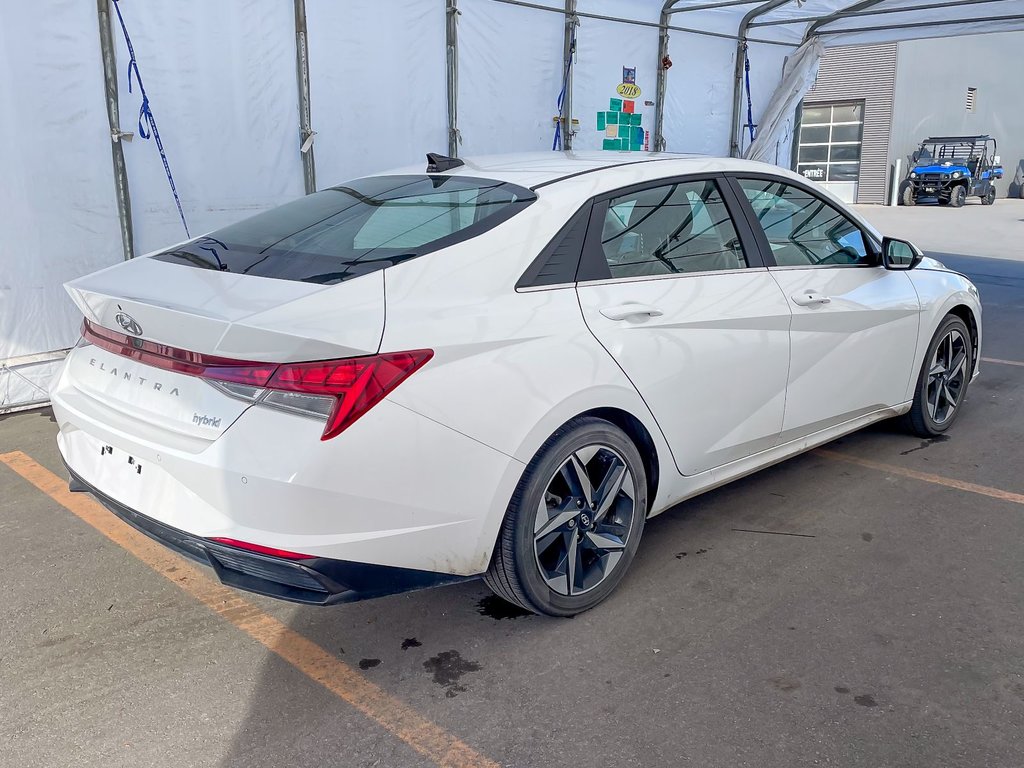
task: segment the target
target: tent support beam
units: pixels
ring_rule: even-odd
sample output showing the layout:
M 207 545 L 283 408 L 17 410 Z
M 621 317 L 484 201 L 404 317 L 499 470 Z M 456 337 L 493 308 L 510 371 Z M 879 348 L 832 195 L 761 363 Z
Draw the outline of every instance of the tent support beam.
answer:
M 831 14 L 817 19 L 812 22 L 805 33 L 804 38 L 805 43 L 811 37 L 815 35 L 820 28 L 831 21 L 840 18 L 839 14 L 857 14 L 864 11 L 868 11 L 885 0 L 861 0 Z
M 658 57 L 656 64 L 656 84 L 655 107 L 654 140 L 652 145 L 655 151 L 664 151 L 666 147 L 664 136 L 664 103 L 667 91 L 667 71 L 662 64 L 668 55 L 669 38 L 668 29 L 669 16 L 673 11 L 672 7 L 676 0 L 666 0 L 661 10 Z
M 119 118 L 118 85 L 115 48 L 113 43 L 112 22 L 108 0 L 97 0 L 97 10 L 101 53 L 103 65 L 107 116 L 110 130 L 112 159 L 116 198 L 124 260 L 134 259 L 134 244 L 131 205 L 128 180 L 121 139 L 132 137 L 120 130 Z
M 459 133 L 458 124 L 458 34 L 457 18 L 460 13 L 457 6 L 457 0 L 446 0 L 446 79 L 447 103 L 448 157 L 458 157 L 458 150 L 461 137 Z
M 1024 13 L 998 16 L 985 16 L 966 18 L 937 20 L 868 26 L 864 27 L 844 28 L 833 33 L 827 31 L 818 31 L 816 35 L 821 36 L 832 34 L 850 34 L 898 29 L 912 29 L 984 22 L 1017 21 L 1024 19 Z
M 573 72 L 572 59 L 574 55 L 573 42 L 575 27 L 578 23 L 578 19 L 576 15 L 577 0 L 565 0 L 565 20 L 563 54 L 563 71 L 566 75 L 565 88 L 559 119 L 561 123 L 562 148 L 566 151 L 571 151 L 573 142 L 574 134 L 572 123 L 572 116 Z
M 826 16 L 806 16 L 797 18 L 760 21 L 751 24 L 751 28 L 760 28 L 813 22 L 816 27 L 842 19 L 911 12 L 999 2 L 1003 0 L 947 0 L 947 2 L 930 2 L 925 4 L 891 8 L 871 8 L 884 0 L 869 0 L 834 12 Z
M 751 23 L 759 17 L 794 0 L 769 0 L 748 11 L 744 16 L 740 23 L 737 33 L 737 45 L 735 57 L 733 103 L 732 111 L 730 153 L 732 157 L 741 157 L 740 149 L 742 128 L 741 121 L 743 84 L 744 74 L 744 47 L 747 42 L 747 33 Z
M 313 137 L 315 133 L 311 126 L 310 83 L 308 55 L 308 42 L 305 0 L 294 0 L 296 48 L 296 67 L 298 90 L 300 158 L 302 163 L 305 194 L 311 194 L 316 191 L 315 161 L 313 147 Z

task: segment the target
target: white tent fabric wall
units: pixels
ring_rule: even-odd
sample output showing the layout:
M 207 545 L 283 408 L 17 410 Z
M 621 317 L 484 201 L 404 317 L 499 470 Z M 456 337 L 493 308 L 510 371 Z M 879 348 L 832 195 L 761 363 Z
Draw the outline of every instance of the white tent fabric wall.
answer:
M 95 4 L 66 0 L 62 2 L 5 4 L 0 14 L 0 167 L 3 173 L 0 202 L 0 364 L 12 358 L 63 349 L 74 343 L 82 319 L 62 288 L 63 282 L 122 259 L 118 220 L 113 191 L 109 132 L 105 113 L 103 76 L 98 50 Z M 0 371 L 0 413 L 6 404 L 35 401 L 44 395 L 21 379 L 21 375 L 44 386 L 53 374 L 54 365 L 33 365 L 18 369 L 19 376 Z
M 557 98 L 562 82 L 565 18 L 563 14 L 482 0 L 460 0 L 458 23 L 459 46 L 458 117 L 462 141 L 460 155 L 487 154 L 519 150 L 551 150 L 555 126 L 552 118 L 558 114 Z M 445 143 L 437 151 L 444 151 Z
M 581 150 L 602 149 L 605 133 L 597 128 L 597 113 L 608 111 L 610 98 L 623 99 L 615 90 L 623 81 L 623 67 L 635 68 L 636 84 L 641 88 L 641 95 L 634 99 L 636 113 L 642 114 L 641 126 L 645 131 L 653 132 L 658 42 L 659 30 L 654 27 L 584 17 L 580 20 L 574 78 L 573 112 L 580 122 L 580 132 L 574 139 L 573 148 Z M 649 0 L 625 5 L 617 0 L 578 0 L 578 11 L 602 15 L 624 17 L 657 23 L 660 5 Z M 653 106 L 645 106 L 645 101 L 651 101 Z
M 389 0 L 383 3 L 378 0 L 306 0 L 309 47 L 311 104 L 317 183 L 321 189 L 370 172 L 425 161 L 426 151 L 445 153 L 448 147 L 446 93 L 445 18 L 444 0 Z M 290 79 L 291 93 L 295 94 L 294 23 L 290 16 L 280 31 L 289 36 L 291 60 L 283 70 Z M 289 114 L 294 137 L 298 136 L 296 106 Z M 287 144 L 296 158 L 295 143 Z M 281 4 L 291 13 L 290 1 Z
M 670 30 L 670 53 L 673 64 L 667 75 L 667 85 L 664 110 L 664 134 L 668 151 L 693 152 L 722 155 L 729 152 L 729 129 L 732 112 L 733 62 L 736 50 L 735 41 Z M 691 75 L 695 64 L 712 64 L 697 77 Z
M 804 96 L 814 86 L 824 48 L 819 40 L 811 39 L 787 60 L 781 82 L 768 100 L 768 106 L 757 132 L 755 141 L 746 149 L 744 156 L 749 159 L 776 164 L 785 164 L 791 152 L 797 106 Z
M 261 0 L 230 0 L 214 3 L 197 0 L 152 3 L 124 0 L 120 4 L 137 56 L 138 64 L 164 144 L 191 234 L 195 236 L 303 195 L 297 118 L 298 101 L 295 71 L 294 15 L 290 3 Z M 155 142 L 137 137 L 123 144 L 131 197 L 136 253 L 144 253 L 186 239 Z M 130 93 L 127 79 L 128 51 L 115 15 L 114 32 L 119 78 L 119 102 L 122 131 L 136 131 L 141 95 L 136 84 Z M 99 57 L 94 7 L 91 20 L 89 60 Z M 112 188 L 96 190 L 112 198 Z M 102 98 L 92 109 L 103 109 Z

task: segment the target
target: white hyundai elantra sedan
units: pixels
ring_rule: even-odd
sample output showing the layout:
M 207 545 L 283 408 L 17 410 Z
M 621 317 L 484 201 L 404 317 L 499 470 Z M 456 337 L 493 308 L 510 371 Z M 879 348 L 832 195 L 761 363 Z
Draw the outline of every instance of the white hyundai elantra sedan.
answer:
M 982 310 L 975 286 L 905 242 L 886 238 L 822 189 L 778 167 L 737 160 L 640 153 L 537 153 L 460 161 L 432 155 L 424 166 L 359 179 L 314 194 L 186 243 L 77 279 L 66 286 L 85 317 L 82 334 L 51 394 L 73 490 L 89 491 L 115 514 L 168 546 L 209 566 L 230 586 L 302 603 L 331 604 L 481 576 L 498 595 L 531 611 L 567 617 L 597 605 L 619 584 L 639 546 L 646 519 L 683 500 L 880 420 L 901 415 L 919 436 L 948 430 L 978 369 Z

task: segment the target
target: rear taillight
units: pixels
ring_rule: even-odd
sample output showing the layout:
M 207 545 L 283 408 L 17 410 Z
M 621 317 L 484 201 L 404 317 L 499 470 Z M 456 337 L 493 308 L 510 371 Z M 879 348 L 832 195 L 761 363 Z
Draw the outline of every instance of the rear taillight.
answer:
M 82 330 L 83 339 L 115 354 L 134 359 L 151 366 L 201 378 L 229 396 L 253 403 L 327 421 L 321 439 L 326 440 L 338 435 L 385 397 L 414 372 L 431 359 L 433 352 L 427 349 L 325 361 L 277 364 L 243 361 L 206 355 L 137 339 L 96 326 L 86 319 Z

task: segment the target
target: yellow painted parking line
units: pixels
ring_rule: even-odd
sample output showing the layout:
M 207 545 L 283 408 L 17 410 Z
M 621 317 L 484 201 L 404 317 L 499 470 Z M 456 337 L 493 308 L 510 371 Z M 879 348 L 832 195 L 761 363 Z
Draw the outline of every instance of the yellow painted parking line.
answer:
M 844 453 L 826 449 L 817 449 L 815 453 L 824 457 L 857 465 L 891 474 L 905 477 L 1015 503 L 1024 505 L 1024 494 L 1016 493 L 943 476 L 861 458 Z
M 1024 367 L 1024 362 L 1007 360 L 995 358 L 981 357 L 981 362 L 990 363 L 1020 367 Z
M 0 454 L 0 461 L 48 496 L 191 596 L 290 664 L 299 671 L 357 709 L 426 758 L 445 768 L 498 768 L 498 764 L 482 755 L 402 702 L 367 680 L 358 672 L 315 643 L 263 611 L 232 589 L 224 586 L 197 567 L 123 522 L 86 494 L 69 492 L 66 481 L 43 467 L 22 451 Z

